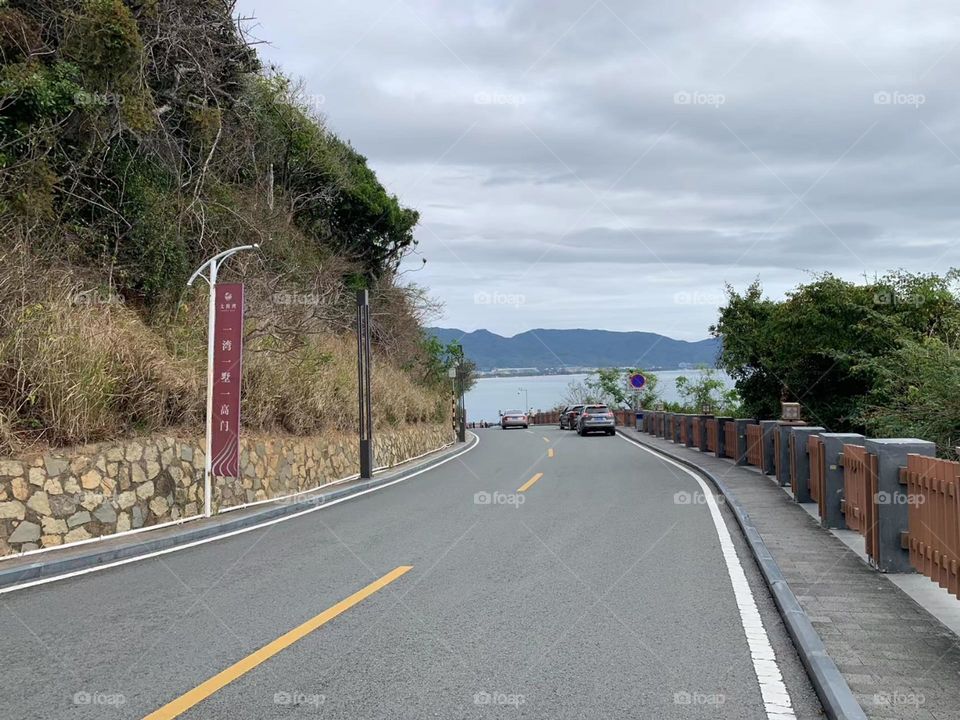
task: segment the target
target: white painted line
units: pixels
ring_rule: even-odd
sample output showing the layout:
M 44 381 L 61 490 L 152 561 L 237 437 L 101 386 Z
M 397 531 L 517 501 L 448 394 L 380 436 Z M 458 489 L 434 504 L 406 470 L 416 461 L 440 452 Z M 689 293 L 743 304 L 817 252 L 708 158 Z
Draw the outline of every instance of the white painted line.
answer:
M 3 557 L 0 561 L 15 558 L 20 558 L 60 551 L 116 538 L 139 534 L 168 527 L 181 525 L 206 518 L 203 514 L 196 514 L 157 524 L 58 545 L 8 555 Z M 290 494 L 244 504 L 220 508 L 219 515 L 264 504 L 280 502 L 312 493 L 317 493 L 360 478 L 358 473 L 308 489 Z M 386 465 L 373 468 L 374 475 L 423 458 L 446 449 L 455 443 L 449 443 L 419 455 L 405 459 L 393 465 Z
M 439 467 L 475 449 L 480 443 L 479 436 L 472 433 L 476 440 L 473 444 L 458 453 L 396 480 L 371 488 L 292 514 L 247 527 L 158 551 L 47 578 L 43 578 L 0 589 L 0 595 L 8 594 L 16 591 L 88 574 L 161 556 L 250 532 L 303 516 L 397 484 Z
M 771 720 L 795 720 L 791 699 L 783 681 L 782 675 L 752 592 L 735 549 L 733 542 L 711 490 L 706 481 L 690 469 L 658 453 L 654 450 L 632 441 L 618 434 L 621 439 L 688 474 L 699 484 L 706 500 L 720 542 L 721 550 L 733 588 L 735 598 L 767 716 Z

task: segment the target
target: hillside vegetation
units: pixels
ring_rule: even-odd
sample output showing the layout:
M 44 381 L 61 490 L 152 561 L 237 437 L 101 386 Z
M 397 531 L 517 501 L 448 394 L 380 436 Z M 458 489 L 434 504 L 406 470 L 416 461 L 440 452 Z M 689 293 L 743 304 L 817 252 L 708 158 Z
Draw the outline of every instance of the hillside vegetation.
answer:
M 432 306 L 421 290 L 397 281 L 398 262 L 413 246 L 418 214 L 385 191 L 361 154 L 329 130 L 314 107 L 278 69 L 262 66 L 228 0 L 0 0 L 0 405 L 0 452 L 27 441 L 72 443 L 173 426 L 199 427 L 203 418 L 206 351 L 206 287 L 187 290 L 188 275 L 210 255 L 238 244 L 260 243 L 262 250 L 233 257 L 220 276 L 222 281 L 243 280 L 248 288 L 243 411 L 247 428 L 305 434 L 356 426 L 353 289 L 371 289 L 376 354 L 374 373 L 378 423 L 437 421 L 447 417 L 446 349 L 426 340 L 420 325 Z

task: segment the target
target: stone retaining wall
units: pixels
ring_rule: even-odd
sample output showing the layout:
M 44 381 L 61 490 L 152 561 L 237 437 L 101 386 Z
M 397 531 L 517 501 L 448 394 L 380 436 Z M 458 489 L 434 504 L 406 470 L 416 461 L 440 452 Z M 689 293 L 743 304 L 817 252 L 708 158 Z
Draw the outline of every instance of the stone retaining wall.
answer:
M 154 436 L 59 450 L 17 458 L 0 458 L 0 556 L 93 538 L 197 515 L 203 508 L 204 439 Z M 241 444 L 241 478 L 217 478 L 214 491 L 214 510 L 273 498 L 315 488 L 358 472 L 358 440 L 354 436 L 242 438 Z M 454 441 L 453 431 L 447 425 L 419 425 L 392 431 L 379 431 L 375 436 L 375 459 L 377 466 L 394 465 Z

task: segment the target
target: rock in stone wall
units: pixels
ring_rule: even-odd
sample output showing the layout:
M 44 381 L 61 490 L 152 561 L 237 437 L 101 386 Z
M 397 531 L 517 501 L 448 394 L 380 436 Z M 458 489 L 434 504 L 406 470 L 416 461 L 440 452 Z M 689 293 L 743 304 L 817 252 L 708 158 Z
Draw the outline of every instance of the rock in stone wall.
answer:
M 194 516 L 203 511 L 203 438 L 182 439 L 164 436 L 149 437 L 66 449 L 19 458 L 0 458 L 0 556 L 74 542 Z M 358 440 L 353 436 L 296 438 L 243 438 L 241 444 L 241 478 L 217 478 L 214 493 L 214 509 L 274 498 L 320 486 L 358 472 Z M 451 429 L 445 426 L 423 425 L 382 432 L 375 436 L 375 458 L 378 466 L 392 465 L 438 448 L 454 440 Z

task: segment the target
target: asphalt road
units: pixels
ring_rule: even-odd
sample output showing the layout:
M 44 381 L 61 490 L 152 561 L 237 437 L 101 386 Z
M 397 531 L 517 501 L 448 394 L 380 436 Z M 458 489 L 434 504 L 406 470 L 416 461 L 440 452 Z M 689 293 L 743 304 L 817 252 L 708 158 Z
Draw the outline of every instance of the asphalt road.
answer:
M 0 700 L 1 718 L 225 718 L 713 718 L 822 717 L 818 702 L 731 516 L 720 506 L 732 542 L 728 556 L 739 557 L 745 581 L 738 597 L 710 508 L 694 478 L 617 437 L 581 437 L 549 427 L 526 431 L 483 430 L 478 448 L 436 470 L 344 503 L 255 531 L 145 561 L 0 596 L 3 672 Z M 782 679 L 794 714 L 776 715 L 769 694 L 771 666 Z M 755 605 L 763 625 L 750 625 L 751 647 L 744 626 L 744 595 Z M 762 698 L 757 662 L 769 693 Z M 756 650 L 766 641 L 773 655 Z M 392 573 L 378 588 L 367 586 Z

